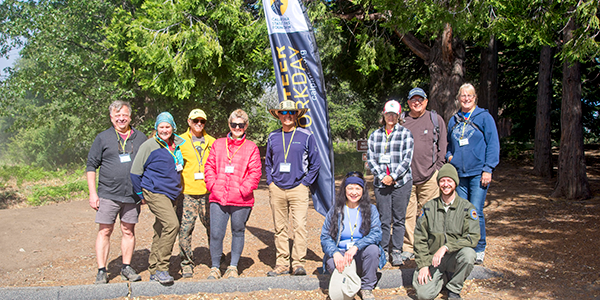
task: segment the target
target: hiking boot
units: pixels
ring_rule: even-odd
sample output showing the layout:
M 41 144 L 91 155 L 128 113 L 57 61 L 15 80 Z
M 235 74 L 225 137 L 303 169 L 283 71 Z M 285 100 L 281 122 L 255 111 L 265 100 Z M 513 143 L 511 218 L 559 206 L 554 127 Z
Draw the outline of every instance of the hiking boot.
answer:
M 167 272 L 169 271 L 157 271 L 156 274 L 151 275 L 150 277 L 150 281 L 157 281 L 162 284 L 170 284 L 174 282 L 174 278 Z
M 208 275 L 207 279 L 212 280 L 221 279 L 221 274 L 219 268 L 215 267 L 212 267 L 210 270 L 209 277 Z
M 448 299 L 462 299 L 460 295 L 460 294 L 452 292 L 453 291 L 448 291 Z
M 294 269 L 292 273 L 293 275 L 298 276 L 302 276 L 307 274 L 306 270 L 301 266 L 299 266 L 295 268 Z
M 392 266 L 400 266 L 404 264 L 401 253 L 400 251 L 392 251 L 391 256 L 391 262 Z
M 182 268 L 182 277 L 185 278 L 192 278 L 193 276 L 193 267 L 189 265 L 184 265 Z
M 121 276 L 123 280 L 126 280 L 132 282 L 140 281 L 141 280 L 141 276 L 130 266 L 126 266 L 126 267 L 121 269 Z
M 229 266 L 226 270 L 225 274 L 222 276 L 225 278 L 237 278 L 239 277 L 237 267 L 235 266 Z
M 375 300 L 375 298 L 373 294 L 372 295 L 372 290 L 362 290 L 360 291 L 361 295 L 361 299 L 364 300 Z
M 267 276 L 272 277 L 287 274 L 289 274 L 289 269 L 287 266 L 279 265 L 272 270 L 267 273 Z
M 103 270 L 99 270 L 96 277 L 95 284 L 104 284 L 108 283 L 108 279 L 107 272 Z
M 415 258 L 414 253 L 406 251 L 404 251 L 403 253 L 402 251 L 401 258 L 403 262 L 405 262 L 409 260 Z
M 484 261 L 485 253 L 486 252 L 477 252 L 476 255 L 475 265 L 482 265 Z

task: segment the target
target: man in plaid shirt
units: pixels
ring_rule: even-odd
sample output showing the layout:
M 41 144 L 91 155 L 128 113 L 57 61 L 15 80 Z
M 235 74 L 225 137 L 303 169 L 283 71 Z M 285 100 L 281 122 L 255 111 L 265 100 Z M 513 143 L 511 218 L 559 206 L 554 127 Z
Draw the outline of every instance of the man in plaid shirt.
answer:
M 374 178 L 375 195 L 382 225 L 382 238 L 381 245 L 387 254 L 391 252 L 390 260 L 393 266 L 398 266 L 403 264 L 401 257 L 405 228 L 405 218 L 412 185 L 412 175 L 410 167 L 413 155 L 414 140 L 410 131 L 398 123 L 400 112 L 400 104 L 393 99 L 385 103 L 382 122 L 384 126 L 374 131 L 368 139 L 368 163 Z M 391 239 L 391 250 L 390 248 L 390 237 Z

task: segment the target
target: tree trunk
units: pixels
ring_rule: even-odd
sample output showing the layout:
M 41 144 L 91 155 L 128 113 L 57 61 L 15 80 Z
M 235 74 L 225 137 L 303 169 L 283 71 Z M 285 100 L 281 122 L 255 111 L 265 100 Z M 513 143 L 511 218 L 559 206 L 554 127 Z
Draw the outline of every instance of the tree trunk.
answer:
M 545 46 L 541 49 L 538 82 L 537 108 L 535 134 L 534 151 L 534 173 L 538 176 L 551 179 L 553 171 L 551 147 L 551 126 L 550 117 L 552 97 L 552 76 L 554 49 L 549 46 Z
M 425 45 L 410 33 L 403 34 L 396 31 L 396 33 L 407 46 L 418 56 L 423 59 L 428 67 L 431 80 L 428 95 L 430 108 L 436 111 L 443 117 L 446 122 L 458 111 L 458 102 L 456 98 L 459 87 L 463 84 L 465 71 L 464 64 L 466 54 L 463 41 L 452 36 L 452 27 L 447 23 L 441 36 L 436 39 L 432 47 Z
M 478 104 L 480 107 L 488 109 L 490 114 L 493 116 L 494 120 L 498 123 L 498 96 L 497 92 L 498 88 L 498 59 L 497 40 L 494 35 L 489 39 L 488 47 L 483 48 L 481 53 L 480 74 L 480 90 L 478 96 Z
M 581 95 L 581 84 L 580 63 L 565 60 L 563 67 L 563 71 L 561 115 L 561 136 L 558 171 L 558 177 L 556 188 L 550 197 L 564 197 L 568 199 L 585 199 L 590 198 L 591 193 L 587 176 L 584 152 Z M 565 43 L 573 38 L 573 32 L 577 27 L 574 21 L 571 17 L 564 32 L 564 37 Z

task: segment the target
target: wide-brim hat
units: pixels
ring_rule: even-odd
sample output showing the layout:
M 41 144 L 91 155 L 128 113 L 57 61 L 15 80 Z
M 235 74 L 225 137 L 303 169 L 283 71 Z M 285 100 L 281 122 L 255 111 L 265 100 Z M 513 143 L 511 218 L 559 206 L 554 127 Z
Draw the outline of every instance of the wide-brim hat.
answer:
M 290 100 L 285 100 L 281 102 L 278 104 L 279 108 L 271 109 L 269 109 L 270 114 L 279 120 L 279 115 L 277 114 L 281 111 L 297 111 L 298 117 L 299 118 L 305 114 L 308 110 L 307 108 L 297 108 L 295 102 Z
M 331 300 L 347 300 L 354 299 L 354 297 L 359 291 L 361 287 L 361 280 L 360 276 L 356 273 L 356 265 L 355 260 L 352 260 L 351 264 L 345 267 L 343 272 L 341 274 L 336 268 L 330 278 L 328 293 Z

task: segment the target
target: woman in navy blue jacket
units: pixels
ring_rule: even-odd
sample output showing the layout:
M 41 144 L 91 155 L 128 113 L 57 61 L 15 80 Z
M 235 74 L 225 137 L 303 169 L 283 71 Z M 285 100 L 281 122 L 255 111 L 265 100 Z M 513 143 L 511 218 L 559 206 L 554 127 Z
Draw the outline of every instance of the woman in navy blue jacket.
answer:
M 483 210 L 488 189 L 491 182 L 493 171 L 499 162 L 499 152 L 500 148 L 498 134 L 494 119 L 486 110 L 477 106 L 477 97 L 473 85 L 466 83 L 460 87 L 457 97 L 462 107 L 448 122 L 448 146 L 446 158 L 456 169 L 461 180 L 456 190 L 459 196 L 470 201 L 476 208 L 480 223 L 481 237 L 475 249 L 477 255 L 476 264 L 482 264 L 484 259 L 486 243 L 486 234 Z
M 351 172 L 346 175 L 336 196 L 335 204 L 328 213 L 323 225 L 321 235 L 321 244 L 325 255 L 324 263 L 330 273 L 336 269 L 340 272 L 354 260 L 356 261 L 357 274 L 361 277 L 361 287 L 363 299 L 372 297 L 372 291 L 377 280 L 376 273 L 378 267 L 382 268 L 386 263 L 386 259 L 382 249 L 379 244 L 381 240 L 381 223 L 376 206 L 371 204 L 367 187 L 362 172 Z

